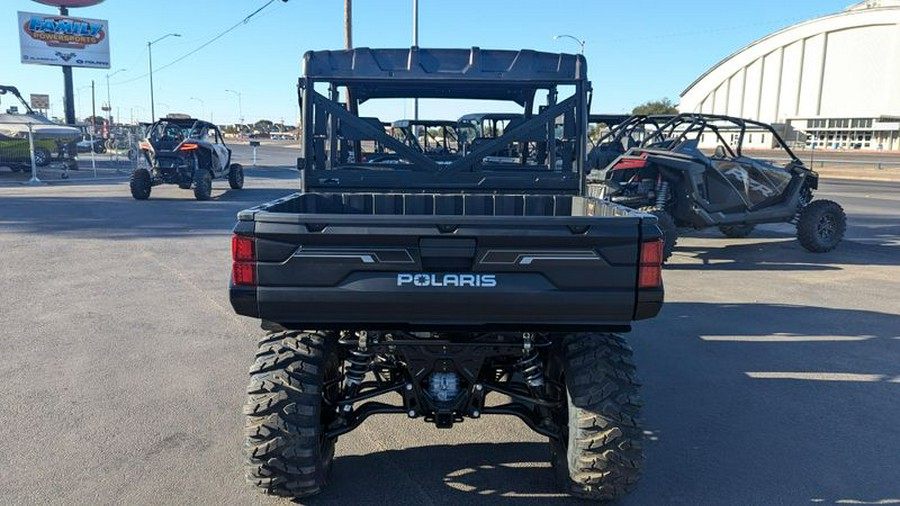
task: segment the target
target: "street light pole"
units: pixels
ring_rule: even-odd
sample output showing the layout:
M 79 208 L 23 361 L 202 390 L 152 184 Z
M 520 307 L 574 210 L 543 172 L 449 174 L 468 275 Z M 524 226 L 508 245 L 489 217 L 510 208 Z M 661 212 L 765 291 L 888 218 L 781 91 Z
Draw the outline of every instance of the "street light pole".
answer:
M 122 72 L 126 71 L 128 69 L 121 69 L 111 73 L 106 73 L 107 95 L 108 119 L 110 127 L 113 121 L 112 110 L 110 87 L 110 77 Z M 119 120 L 121 124 L 121 119 L 119 119 Z
M 197 97 L 190 97 L 190 100 L 194 100 L 200 102 L 201 104 L 201 117 L 205 119 L 205 102 L 201 99 Z
M 566 34 L 562 34 L 560 35 L 556 35 L 552 38 L 555 40 L 559 40 L 561 38 L 565 38 L 570 39 L 574 41 L 579 44 L 580 48 L 580 54 L 584 54 L 585 41 L 574 36 Z
M 151 122 L 155 120 L 154 88 L 153 83 L 153 75 L 152 52 L 152 45 L 170 36 L 179 37 L 182 35 L 175 33 L 170 33 L 147 43 L 148 49 L 149 72 L 150 86 L 151 112 Z
M 233 90 L 228 89 L 224 91 L 235 94 L 238 98 L 239 104 L 239 116 L 241 128 L 241 134 L 243 130 L 244 118 L 242 110 L 242 96 L 241 92 Z

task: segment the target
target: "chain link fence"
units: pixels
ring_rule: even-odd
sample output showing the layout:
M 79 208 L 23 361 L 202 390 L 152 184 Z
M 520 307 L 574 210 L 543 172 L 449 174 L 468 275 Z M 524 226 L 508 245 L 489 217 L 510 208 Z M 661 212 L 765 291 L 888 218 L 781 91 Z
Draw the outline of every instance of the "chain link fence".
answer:
M 115 126 L 106 138 L 92 135 L 90 128 L 81 130 L 66 126 L 53 124 L 41 117 L 21 114 L 2 114 L 0 118 L 0 184 L 29 182 L 35 184 L 46 181 L 75 178 L 82 179 L 123 178 L 139 167 L 147 167 L 147 162 L 140 152 L 139 145 L 144 136 L 144 127 L 127 125 Z

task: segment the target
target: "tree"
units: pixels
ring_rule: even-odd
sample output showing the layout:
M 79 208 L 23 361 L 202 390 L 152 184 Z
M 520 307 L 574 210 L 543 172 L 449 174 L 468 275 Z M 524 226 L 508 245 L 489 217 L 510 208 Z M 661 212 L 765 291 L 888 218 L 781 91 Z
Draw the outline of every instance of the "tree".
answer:
M 651 115 L 655 115 L 678 114 L 678 110 L 669 98 L 663 98 L 658 100 L 650 101 L 635 107 L 632 112 L 632 114 Z
M 594 142 L 609 131 L 609 127 L 604 123 L 600 123 L 590 128 L 588 134 L 590 141 Z
M 84 119 L 85 124 L 93 124 L 99 126 L 97 127 L 104 125 L 108 120 L 106 117 L 98 116 L 93 117 L 89 116 Z
M 254 129 L 262 133 L 270 133 L 274 124 L 271 120 L 261 119 L 254 124 Z

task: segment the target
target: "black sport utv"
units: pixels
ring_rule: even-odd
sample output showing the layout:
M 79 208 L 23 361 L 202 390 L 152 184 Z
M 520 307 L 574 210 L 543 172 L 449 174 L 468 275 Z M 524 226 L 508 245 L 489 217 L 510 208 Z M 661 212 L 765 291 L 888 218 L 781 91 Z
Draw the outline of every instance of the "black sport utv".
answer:
M 234 232 L 230 301 L 238 314 L 261 319 L 267 334 L 260 340 L 248 391 L 246 439 L 247 478 L 266 493 L 295 497 L 314 495 L 326 485 L 337 439 L 373 415 L 391 414 L 424 420 L 442 428 L 487 415 L 513 415 L 549 440 L 549 459 L 563 489 L 576 496 L 610 501 L 635 487 L 642 463 L 640 409 L 632 352 L 621 334 L 633 321 L 654 317 L 662 307 L 662 239 L 654 216 L 583 195 L 586 153 L 587 97 L 586 62 L 581 55 L 478 49 L 359 49 L 307 52 L 299 85 L 302 110 L 301 192 L 240 212 Z M 449 163 L 442 163 L 386 133 L 379 119 L 353 115 L 363 101 L 398 98 L 500 100 L 520 105 L 523 113 L 497 137 L 483 140 Z M 364 151 L 379 146 L 403 162 L 377 163 Z M 518 152 L 545 153 L 528 159 L 497 156 L 514 146 Z M 350 104 L 338 102 L 341 95 L 353 97 Z
M 664 257 L 668 259 L 677 241 L 678 227 L 702 228 L 717 227 L 728 237 L 736 238 L 748 236 L 757 224 L 787 222 L 796 224 L 799 243 L 810 252 L 826 252 L 835 248 L 842 239 L 846 226 L 846 216 L 840 205 L 830 200 L 813 200 L 813 192 L 818 186 L 818 175 L 803 164 L 769 124 L 727 116 L 700 114 L 682 114 L 674 116 L 636 116 L 616 126 L 595 146 L 589 157 L 594 170 L 589 177 L 590 194 L 651 213 L 658 217 L 666 242 Z M 744 155 L 745 145 L 755 134 L 758 146 L 780 150 L 779 158 L 757 158 Z
M 196 200 L 207 200 L 211 198 L 212 180 L 216 178 L 227 178 L 232 189 L 241 189 L 245 181 L 242 166 L 231 162 L 231 149 L 227 147 L 217 126 L 208 122 L 178 115 L 160 119 L 149 127 L 147 138 L 139 144 L 140 149 L 151 169 L 139 168 L 131 174 L 130 185 L 131 194 L 135 199 L 142 200 L 149 198 L 152 186 L 163 184 L 176 184 L 183 189 L 193 188 Z

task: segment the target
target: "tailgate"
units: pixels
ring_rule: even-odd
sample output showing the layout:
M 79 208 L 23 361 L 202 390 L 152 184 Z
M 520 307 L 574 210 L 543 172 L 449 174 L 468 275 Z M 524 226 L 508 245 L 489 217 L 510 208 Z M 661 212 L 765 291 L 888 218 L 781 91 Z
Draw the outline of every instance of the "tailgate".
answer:
M 625 329 L 639 312 L 636 284 L 639 247 L 642 236 L 659 236 L 656 227 L 642 215 L 607 217 L 529 217 L 306 215 L 256 212 L 252 221 L 240 221 L 235 233 L 255 236 L 258 259 L 255 288 L 232 287 L 232 302 L 239 313 L 295 327 L 393 329 L 481 328 L 576 329 Z

